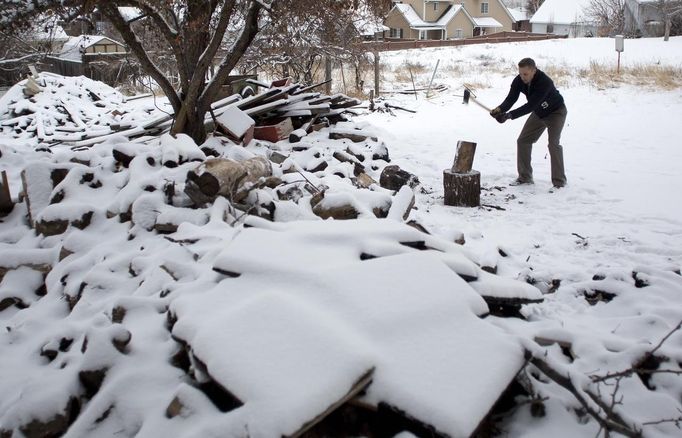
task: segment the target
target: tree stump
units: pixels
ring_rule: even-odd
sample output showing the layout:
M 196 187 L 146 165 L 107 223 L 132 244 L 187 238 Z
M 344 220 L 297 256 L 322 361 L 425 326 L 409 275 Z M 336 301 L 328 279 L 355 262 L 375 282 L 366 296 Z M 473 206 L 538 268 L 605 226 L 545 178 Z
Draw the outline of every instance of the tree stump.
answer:
M 457 173 L 449 169 L 443 171 L 444 179 L 444 201 L 445 205 L 454 206 L 476 207 L 480 205 L 480 173 L 473 170 L 467 173 Z

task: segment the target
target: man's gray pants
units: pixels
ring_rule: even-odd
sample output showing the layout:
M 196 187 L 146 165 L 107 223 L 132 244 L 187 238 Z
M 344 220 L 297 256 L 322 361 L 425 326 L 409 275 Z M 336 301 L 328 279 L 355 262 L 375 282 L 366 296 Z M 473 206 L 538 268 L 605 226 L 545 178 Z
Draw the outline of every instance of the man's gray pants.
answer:
M 565 174 L 563 158 L 563 150 L 560 144 L 561 133 L 567 116 L 567 109 L 565 105 L 554 111 L 544 118 L 540 118 L 533 112 L 526 121 L 522 130 L 517 140 L 517 168 L 519 181 L 533 181 L 533 170 L 531 164 L 531 157 L 532 145 L 539 139 L 543 132 L 547 129 L 549 138 L 548 145 L 551 161 L 551 176 L 553 185 L 561 187 L 565 185 L 567 180 Z

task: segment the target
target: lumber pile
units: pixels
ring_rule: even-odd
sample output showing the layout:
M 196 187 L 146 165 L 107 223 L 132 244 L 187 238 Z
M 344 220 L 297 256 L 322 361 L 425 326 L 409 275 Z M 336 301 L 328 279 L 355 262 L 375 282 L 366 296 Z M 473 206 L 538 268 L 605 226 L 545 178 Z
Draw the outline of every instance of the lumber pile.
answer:
M 133 129 L 147 122 L 155 109 L 126 105 L 124 97 L 116 90 L 102 83 L 83 77 L 66 77 L 44 72 L 37 76 L 20 82 L 10 89 L 0 100 L 0 132 L 5 136 L 22 140 L 37 138 L 43 146 L 65 143 L 74 144 L 97 138 L 104 139 L 115 133 L 131 133 Z M 139 130 L 141 135 L 146 130 Z
M 173 123 L 173 115 L 159 111 L 154 105 L 131 104 L 116 90 L 102 83 L 82 77 L 66 77 L 43 72 L 35 78 L 31 77 L 15 85 L 0 100 L 0 134 L 17 139 L 39 139 L 40 147 L 47 148 L 58 145 L 67 145 L 73 148 L 90 147 L 116 136 L 132 139 L 143 138 L 168 132 Z M 285 81 L 273 81 L 269 86 L 258 84 L 266 89 L 259 94 L 244 98 L 238 94 L 228 96 L 213 103 L 205 122 L 236 143 L 248 144 L 253 138 L 274 142 L 289 138 L 290 134 L 296 130 L 299 139 L 313 131 L 344 120 L 343 113 L 362 102 L 342 94 L 328 95 L 313 91 L 324 83 L 306 86 Z
M 350 108 L 360 105 L 361 101 L 341 94 L 327 95 L 313 91 L 324 84 L 324 82 L 307 86 L 298 83 L 292 84 L 287 80 L 278 80 L 271 83 L 269 87 L 262 83 L 256 84 L 265 89 L 259 94 L 234 101 L 232 96 L 213 104 L 213 114 L 216 118 L 217 129 L 234 140 L 241 141 L 246 144 L 251 137 L 275 143 L 281 140 L 289 139 L 299 142 L 305 135 L 344 120 L 343 114 Z M 228 120 L 224 120 L 223 114 L 232 114 Z

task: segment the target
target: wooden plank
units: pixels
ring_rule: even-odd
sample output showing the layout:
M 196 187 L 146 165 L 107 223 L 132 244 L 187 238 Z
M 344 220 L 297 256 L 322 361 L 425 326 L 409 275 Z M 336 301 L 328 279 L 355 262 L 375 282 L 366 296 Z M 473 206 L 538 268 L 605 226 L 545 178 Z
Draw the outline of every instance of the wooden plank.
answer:
M 282 91 L 278 89 L 274 89 L 266 92 L 260 95 L 252 96 L 237 103 L 238 109 L 244 110 L 263 105 L 267 103 L 281 99 L 286 97 L 287 93 Z
M 14 206 L 9 189 L 9 184 L 7 176 L 6 171 L 2 170 L 2 177 L 0 183 L 0 216 L 6 215 L 13 210 Z
M 214 102 L 211 104 L 211 108 L 215 110 L 216 109 L 232 104 L 241 100 L 242 100 L 241 96 L 237 95 L 231 95 L 219 100 Z
M 289 437 L 296 438 L 300 437 L 305 433 L 332 413 L 341 406 L 353 399 L 365 390 L 371 384 L 375 368 L 371 368 L 362 376 L 358 380 L 343 397 L 338 400 L 313 419 L 307 422 L 296 432 Z
M 331 82 L 331 79 L 322 82 L 305 87 L 302 88 L 291 94 L 295 94 L 294 95 L 307 92 L 314 89 Z
M 45 141 L 45 131 L 44 122 L 42 114 L 39 111 L 36 115 L 35 122 L 37 136 L 39 140 L 44 141 Z
M 288 103 L 288 99 L 280 99 L 262 105 L 243 110 L 246 114 L 253 117 L 258 115 L 263 114 L 283 106 Z
M 65 102 L 61 101 L 62 105 L 69 115 L 75 124 L 83 129 L 87 129 L 87 126 L 81 119 L 78 115 L 76 111 L 72 108 Z
M 14 118 L 8 119 L 1 122 L 0 121 L 0 126 L 9 126 L 18 125 L 22 123 L 24 121 L 30 120 L 32 116 L 24 115 L 23 116 L 19 116 Z
M 126 101 L 128 102 L 144 98 L 153 96 L 153 94 L 151 93 L 145 93 L 147 94 L 143 94 L 127 97 L 126 96 Z
M 255 86 L 263 88 L 270 88 L 270 84 L 265 83 L 257 80 L 255 79 L 247 79 L 245 82 L 249 84 L 255 85 Z

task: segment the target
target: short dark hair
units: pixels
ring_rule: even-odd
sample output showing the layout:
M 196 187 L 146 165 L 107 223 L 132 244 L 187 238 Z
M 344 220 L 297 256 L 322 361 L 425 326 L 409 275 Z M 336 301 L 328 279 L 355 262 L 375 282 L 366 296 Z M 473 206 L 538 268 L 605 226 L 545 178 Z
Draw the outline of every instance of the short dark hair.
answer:
M 535 69 L 536 67 L 535 61 L 531 58 L 524 58 L 518 63 L 518 67 L 529 67 Z

